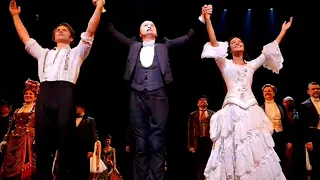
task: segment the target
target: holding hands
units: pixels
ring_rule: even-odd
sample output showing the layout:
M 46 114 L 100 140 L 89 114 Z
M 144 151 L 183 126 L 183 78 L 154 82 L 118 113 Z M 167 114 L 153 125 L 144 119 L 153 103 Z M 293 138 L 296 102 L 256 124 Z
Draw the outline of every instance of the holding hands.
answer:
M 201 15 L 205 20 L 210 19 L 210 18 L 212 14 L 212 5 L 208 4 L 210 5 L 204 5 L 202 8 L 202 14 Z
M 106 12 L 105 8 L 102 7 L 104 7 L 105 3 L 105 0 L 92 0 L 93 5 L 99 8 L 103 8 L 103 10 L 102 12 Z

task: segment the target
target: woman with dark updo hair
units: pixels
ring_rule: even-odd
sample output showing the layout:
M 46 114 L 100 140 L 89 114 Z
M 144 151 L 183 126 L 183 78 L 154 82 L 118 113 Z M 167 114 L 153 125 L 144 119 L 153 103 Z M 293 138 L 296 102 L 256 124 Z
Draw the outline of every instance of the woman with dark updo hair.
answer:
M 218 42 L 215 35 L 211 22 L 209 14 L 205 14 L 205 19 L 210 42 L 205 43 L 201 58 L 214 58 L 216 63 L 220 70 L 227 88 L 227 94 L 221 109 L 212 116 L 210 122 L 210 137 L 214 143 L 204 174 L 207 180 L 284 180 L 286 179 L 279 163 L 280 160 L 274 149 L 274 143 L 272 137 L 273 129 L 272 124 L 261 107 L 258 104 L 252 91 L 251 87 L 254 73 L 258 68 L 262 66 L 277 73 L 282 69 L 283 58 L 279 48 L 279 44 L 289 28 L 292 22 L 292 17 L 288 23 L 284 22 L 279 36 L 272 42 L 264 46 L 261 55 L 254 60 L 248 61 L 246 56 L 244 43 L 239 37 L 230 38 L 229 42 Z M 227 60 L 228 51 L 231 53 L 232 57 Z

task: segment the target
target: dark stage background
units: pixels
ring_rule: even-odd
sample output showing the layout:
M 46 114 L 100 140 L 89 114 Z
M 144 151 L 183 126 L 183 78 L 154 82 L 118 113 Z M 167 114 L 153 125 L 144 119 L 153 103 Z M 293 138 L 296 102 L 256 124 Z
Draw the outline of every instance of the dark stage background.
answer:
M 253 90 L 259 102 L 263 100 L 260 88 L 267 83 L 272 83 L 278 87 L 277 99 L 281 101 L 284 96 L 293 96 L 298 104 L 307 98 L 306 90 L 307 84 L 311 81 L 320 81 L 317 62 L 317 54 L 319 46 L 313 46 L 317 23 L 316 18 L 307 15 L 314 13 L 301 3 L 293 4 L 286 0 L 275 0 L 252 3 L 246 1 L 223 0 L 213 1 L 195 0 L 190 2 L 166 0 L 159 1 L 145 0 L 114 0 L 107 2 L 105 8 L 112 12 L 103 14 L 90 55 L 83 63 L 77 85 L 77 99 L 86 104 L 88 114 L 96 118 L 98 128 L 101 139 L 110 133 L 113 137 L 113 146 L 116 148 L 119 168 L 125 179 L 132 179 L 126 176 L 126 167 L 130 162 L 124 148 L 128 121 L 128 89 L 122 77 L 124 72 L 128 50 L 123 47 L 108 34 L 106 26 L 106 16 L 111 14 L 115 27 L 129 37 L 138 35 L 139 25 L 146 19 L 154 21 L 158 29 L 159 38 L 167 37 L 173 38 L 187 33 L 193 21 L 198 18 L 202 5 L 211 3 L 214 7 L 212 16 L 214 28 L 218 26 L 223 9 L 228 8 L 226 17 L 223 22 L 226 28 L 217 34 L 219 40 L 223 41 L 232 36 L 250 36 L 250 40 L 246 44 L 250 58 L 257 57 L 265 44 L 274 40 L 280 31 L 282 23 L 294 15 L 292 26 L 280 46 L 285 60 L 284 66 L 279 75 L 263 68 L 259 69 L 254 76 Z M 175 82 L 169 86 L 171 113 L 168 122 L 167 144 L 168 158 L 168 171 L 170 180 L 181 179 L 193 176 L 194 169 L 192 157 L 187 150 L 187 114 L 197 109 L 196 102 L 198 97 L 203 94 L 208 96 L 210 109 L 217 111 L 221 107 L 225 92 L 224 83 L 214 61 L 210 59 L 201 59 L 200 55 L 204 44 L 208 39 L 204 24 L 203 32 L 197 32 L 195 37 L 184 47 L 171 52 L 171 61 Z M 93 12 L 94 8 L 90 0 L 18 0 L 22 10 L 21 17 L 31 37 L 35 38 L 43 47 L 53 48 L 54 44 L 51 40 L 51 32 L 62 21 L 70 23 L 76 31 L 76 44 L 80 37 L 80 33 L 84 31 Z M 37 61 L 27 54 L 16 32 L 8 9 L 9 0 L 2 0 L 1 4 L 2 24 L 0 29 L 1 49 L 1 99 L 7 99 L 13 103 L 15 108 L 20 107 L 23 101 L 22 90 L 27 77 L 38 81 L 37 70 Z M 252 8 L 250 33 L 242 34 L 246 25 L 244 21 L 248 8 Z M 269 24 L 270 7 L 274 8 L 275 31 L 270 31 Z M 295 9 L 294 5 L 299 5 Z

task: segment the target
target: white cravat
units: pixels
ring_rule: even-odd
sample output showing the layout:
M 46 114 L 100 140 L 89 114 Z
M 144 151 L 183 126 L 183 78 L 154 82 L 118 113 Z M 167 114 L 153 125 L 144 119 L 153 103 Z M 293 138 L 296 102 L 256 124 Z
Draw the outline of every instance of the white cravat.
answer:
M 279 109 L 277 105 L 274 101 L 267 101 L 266 99 L 265 106 L 265 110 L 266 114 L 271 122 L 272 122 L 274 130 L 277 132 L 279 132 L 283 131 L 281 118 L 281 114 Z
M 155 44 L 154 46 L 155 41 L 150 41 L 146 42 L 143 42 L 143 47 L 141 48 L 140 55 L 140 61 L 143 67 L 147 67 L 146 68 L 151 66 L 153 62 L 155 50 L 154 51 Z
M 319 120 L 320 120 L 320 100 L 318 99 L 312 98 L 311 96 L 311 100 L 315 107 L 319 116 Z M 319 121 L 317 127 L 317 129 L 320 129 L 320 121 Z
M 266 99 L 265 106 L 266 114 L 267 114 L 269 118 L 274 118 L 280 115 L 280 112 L 275 102 L 273 101 L 267 101 Z
M 320 117 L 320 104 L 319 99 L 311 98 L 311 100 L 315 107 Z

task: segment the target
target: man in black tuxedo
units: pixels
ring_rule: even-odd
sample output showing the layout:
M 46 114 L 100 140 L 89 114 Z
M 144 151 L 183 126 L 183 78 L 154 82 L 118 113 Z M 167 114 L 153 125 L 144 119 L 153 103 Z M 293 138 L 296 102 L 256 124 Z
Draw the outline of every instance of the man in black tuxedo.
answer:
M 134 156 L 134 180 L 164 180 L 164 159 L 165 154 L 164 149 L 165 125 L 167 120 L 169 108 L 167 96 L 165 90 L 165 85 L 173 81 L 169 59 L 169 55 L 168 50 L 175 47 L 185 44 L 195 32 L 192 28 L 186 35 L 170 40 L 165 37 L 165 43 L 156 43 L 157 31 L 155 24 L 151 21 L 144 21 L 140 27 L 140 37 L 142 42 L 132 38 L 128 38 L 116 30 L 111 22 L 108 25 L 108 29 L 113 36 L 120 42 L 129 47 L 129 53 L 124 78 L 131 85 L 130 106 L 130 121 L 133 133 L 135 143 Z M 204 10 L 211 14 L 212 12 L 211 6 L 204 6 Z
M 76 106 L 76 117 L 74 127 L 76 127 L 74 136 L 71 143 L 72 151 L 72 163 L 73 173 L 72 175 L 74 179 L 81 180 L 88 180 L 90 176 L 90 159 L 93 155 L 95 142 L 98 140 L 98 132 L 96 126 L 95 119 L 89 116 L 85 112 L 85 106 L 79 103 Z M 52 170 L 54 176 L 56 180 L 58 174 L 60 166 L 60 153 L 56 150 L 55 159 L 53 163 L 54 167 Z
M 78 180 L 87 180 L 89 179 L 90 171 L 90 159 L 93 155 L 94 149 L 94 145 L 96 141 L 98 138 L 96 127 L 95 119 L 89 116 L 85 113 L 85 109 L 84 105 L 78 104 L 76 107 L 76 113 L 77 117 L 75 122 L 76 130 L 75 138 L 74 143 L 74 167 L 73 165 L 75 172 L 74 178 Z
M 309 153 L 309 157 L 310 163 L 312 167 L 311 176 L 311 180 L 319 180 L 320 178 L 320 125 L 319 121 L 320 113 L 320 104 L 319 100 L 320 92 L 320 88 L 319 84 L 315 82 L 312 82 L 308 84 L 308 88 L 307 93 L 311 96 L 307 100 L 302 103 L 301 102 L 300 111 L 300 117 L 301 121 L 304 125 L 304 129 L 305 145 Z
M 129 129 L 127 133 L 126 139 L 126 143 L 125 150 L 126 152 L 130 153 L 130 158 L 131 159 L 132 159 L 132 155 L 131 154 L 134 154 L 134 152 L 132 152 L 132 148 L 134 151 L 135 146 L 133 141 L 134 139 L 132 131 L 132 128 L 129 127 Z M 167 163 L 168 159 L 167 152 L 166 148 L 164 146 L 165 150 L 164 149 L 165 154 L 164 161 L 165 159 L 164 166 L 165 178 L 163 179 L 167 180 Z M 130 170 L 129 170 L 127 175 L 130 177 L 134 176 L 132 174 L 132 164 L 129 164 Z

